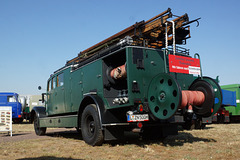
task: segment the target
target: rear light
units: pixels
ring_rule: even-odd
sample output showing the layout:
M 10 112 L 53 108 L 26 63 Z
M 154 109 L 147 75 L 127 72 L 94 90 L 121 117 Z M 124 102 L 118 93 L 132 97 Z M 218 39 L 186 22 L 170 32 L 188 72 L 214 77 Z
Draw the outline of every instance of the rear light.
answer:
M 138 122 L 137 124 L 138 128 L 142 128 L 143 126 L 142 122 Z
M 143 112 L 143 105 L 141 104 L 138 106 L 138 110 L 139 112 Z
M 21 118 L 23 116 L 19 115 L 18 114 L 18 118 Z

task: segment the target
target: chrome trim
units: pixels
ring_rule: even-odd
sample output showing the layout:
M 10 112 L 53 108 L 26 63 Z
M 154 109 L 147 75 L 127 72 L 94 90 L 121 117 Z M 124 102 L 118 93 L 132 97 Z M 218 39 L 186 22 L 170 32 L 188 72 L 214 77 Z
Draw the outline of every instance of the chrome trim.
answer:
M 83 96 L 92 95 L 97 95 L 97 92 L 90 92 L 83 94 Z
M 101 125 L 105 127 L 108 126 L 115 126 L 126 125 L 130 125 L 130 123 L 111 123 L 109 124 L 103 124 Z

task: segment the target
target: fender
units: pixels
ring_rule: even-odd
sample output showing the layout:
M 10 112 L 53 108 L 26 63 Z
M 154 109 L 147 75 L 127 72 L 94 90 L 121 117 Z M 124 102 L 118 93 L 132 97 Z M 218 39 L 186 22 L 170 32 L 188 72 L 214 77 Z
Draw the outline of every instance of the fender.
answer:
M 97 95 L 96 95 L 89 93 L 90 94 L 85 94 L 83 99 L 80 105 L 79 111 L 78 114 L 79 119 L 78 124 L 79 127 L 81 123 L 81 121 L 80 123 L 82 112 L 83 114 L 83 111 L 88 104 L 95 104 L 97 108 L 97 110 L 99 117 L 101 127 L 102 129 L 102 116 L 101 112 L 105 111 L 104 110 L 104 104 L 101 98 Z
M 39 118 L 46 117 L 46 108 L 42 106 L 37 106 L 33 107 L 33 108 L 31 112 L 30 119 L 31 122 L 33 122 L 34 117 L 34 113 L 35 115 L 36 113 Z
M 93 94 L 89 93 L 90 94 L 85 94 L 80 106 L 78 116 L 81 117 L 81 115 L 85 107 L 89 104 L 95 104 L 97 108 L 98 114 L 99 114 L 101 129 L 102 127 L 102 126 L 113 123 L 121 123 L 121 121 L 118 117 L 114 116 L 117 114 L 113 114 L 109 109 L 108 111 L 105 107 L 105 105 L 101 97 L 100 98 L 97 94 Z M 80 124 L 80 121 L 77 123 Z

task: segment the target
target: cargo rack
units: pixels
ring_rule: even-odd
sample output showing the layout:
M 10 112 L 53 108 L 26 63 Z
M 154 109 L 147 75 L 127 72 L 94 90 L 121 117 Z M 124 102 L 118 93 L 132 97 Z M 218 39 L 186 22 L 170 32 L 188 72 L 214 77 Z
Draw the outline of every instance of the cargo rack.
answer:
M 99 55 L 104 53 L 107 54 L 122 47 L 127 46 L 139 46 L 143 47 L 160 49 L 164 48 L 171 51 L 172 50 L 174 55 L 177 52 L 183 54 L 189 55 L 189 50 L 175 45 L 182 45 L 186 44 L 187 39 L 191 38 L 190 33 L 190 28 L 189 24 L 198 21 L 200 18 L 190 21 L 187 13 L 181 16 L 177 16 L 173 15 L 169 7 L 167 10 L 152 18 L 146 21 L 138 22 L 131 26 L 98 43 L 83 51 L 78 54 L 78 56 L 66 62 L 66 66 L 82 63 L 86 64 L 97 57 L 101 57 Z M 178 17 L 172 20 L 168 20 L 173 17 Z

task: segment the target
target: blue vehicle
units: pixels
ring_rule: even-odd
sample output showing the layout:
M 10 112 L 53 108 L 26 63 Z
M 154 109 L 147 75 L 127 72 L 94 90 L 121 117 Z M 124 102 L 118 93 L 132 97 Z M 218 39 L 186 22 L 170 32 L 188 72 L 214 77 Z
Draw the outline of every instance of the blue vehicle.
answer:
M 14 123 L 19 123 L 23 121 L 22 110 L 22 105 L 19 100 L 18 95 L 17 93 L 9 92 L 0 92 L 0 107 L 3 106 L 11 106 L 12 108 L 12 119 Z

